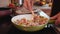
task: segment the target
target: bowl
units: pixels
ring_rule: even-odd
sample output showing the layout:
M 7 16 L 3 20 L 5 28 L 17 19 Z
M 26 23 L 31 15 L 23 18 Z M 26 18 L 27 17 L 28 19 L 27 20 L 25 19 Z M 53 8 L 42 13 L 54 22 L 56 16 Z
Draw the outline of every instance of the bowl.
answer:
M 48 18 L 47 22 L 44 24 L 37 26 L 35 26 L 25 27 L 21 25 L 17 24 L 17 20 L 19 20 L 23 18 L 27 18 L 25 19 L 30 20 L 32 19 L 32 14 L 26 14 L 14 16 L 11 20 L 15 27 L 20 30 L 30 32 L 38 31 L 44 29 L 42 28 L 46 28 L 44 27 L 48 24 L 49 18 L 48 14 L 47 16 L 44 12 L 40 12 L 40 17 L 41 16 L 43 16 L 43 17 Z M 43 15 L 44 14 L 45 14 L 46 15 Z M 43 13 L 43 14 L 42 14 L 41 13 Z

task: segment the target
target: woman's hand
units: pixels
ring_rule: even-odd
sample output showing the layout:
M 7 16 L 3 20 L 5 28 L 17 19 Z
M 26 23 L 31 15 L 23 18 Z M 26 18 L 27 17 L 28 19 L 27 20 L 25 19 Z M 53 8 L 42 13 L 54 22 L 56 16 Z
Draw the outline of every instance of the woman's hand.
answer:
M 33 16 L 34 14 L 33 7 L 34 1 L 35 0 L 24 0 L 23 7 L 29 10 L 32 14 Z
M 60 23 L 60 13 L 58 13 L 58 14 L 50 18 L 53 20 L 55 20 L 55 25 L 59 25 Z
M 24 7 L 30 11 L 34 10 L 32 9 L 34 2 L 33 0 L 24 0 L 23 7 Z

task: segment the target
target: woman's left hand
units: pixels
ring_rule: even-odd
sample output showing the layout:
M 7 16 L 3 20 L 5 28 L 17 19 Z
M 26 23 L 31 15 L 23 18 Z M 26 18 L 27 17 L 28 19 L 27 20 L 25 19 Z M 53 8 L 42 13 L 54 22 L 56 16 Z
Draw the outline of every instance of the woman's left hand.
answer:
M 50 18 L 53 20 L 55 20 L 55 25 L 59 25 L 60 23 L 60 13 L 58 13 L 58 14 Z

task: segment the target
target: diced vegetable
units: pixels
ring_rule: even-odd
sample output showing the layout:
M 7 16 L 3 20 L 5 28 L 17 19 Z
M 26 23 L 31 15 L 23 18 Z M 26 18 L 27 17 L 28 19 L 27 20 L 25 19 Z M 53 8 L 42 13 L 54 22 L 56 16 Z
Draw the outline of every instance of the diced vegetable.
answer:
M 19 22 L 18 20 L 18 24 L 22 25 L 20 24 L 22 24 L 28 27 L 29 26 L 36 26 L 41 25 L 46 23 L 48 19 L 43 17 L 43 16 L 36 15 L 33 17 L 33 21 L 32 19 L 30 20 L 25 19 L 27 18 L 22 18 Z

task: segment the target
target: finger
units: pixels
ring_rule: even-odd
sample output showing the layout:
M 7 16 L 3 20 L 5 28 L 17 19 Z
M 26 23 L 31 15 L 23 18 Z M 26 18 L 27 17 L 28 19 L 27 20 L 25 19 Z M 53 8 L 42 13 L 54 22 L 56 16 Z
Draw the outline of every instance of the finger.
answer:
M 56 25 L 58 25 L 58 21 L 56 19 L 55 24 Z
M 30 1 L 31 0 L 27 1 L 28 8 L 31 12 L 32 10 L 32 6 L 30 2 Z
M 34 11 L 31 11 L 33 16 L 34 16 Z
M 24 0 L 23 7 L 27 8 L 27 2 L 28 1 Z
M 31 6 L 31 8 L 34 4 L 34 0 L 30 0 Z
M 55 19 L 59 16 L 57 15 L 54 16 L 49 19 Z
M 59 18 L 55 21 L 55 25 L 59 25 L 60 23 L 60 18 Z

